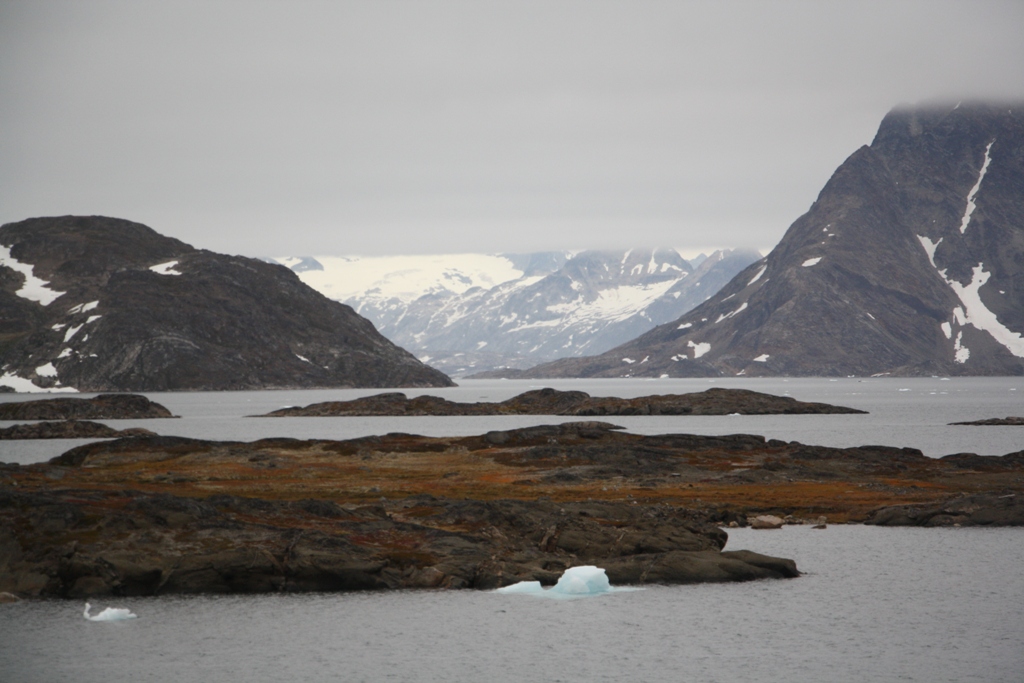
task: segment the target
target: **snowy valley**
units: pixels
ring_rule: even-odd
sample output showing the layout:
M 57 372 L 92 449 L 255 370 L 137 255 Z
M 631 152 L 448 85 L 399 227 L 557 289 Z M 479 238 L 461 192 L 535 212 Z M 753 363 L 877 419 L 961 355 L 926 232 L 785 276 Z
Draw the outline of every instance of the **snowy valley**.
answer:
M 680 316 L 709 298 L 741 270 L 762 257 L 755 250 L 722 250 L 687 261 L 673 248 L 612 251 L 550 252 L 493 255 L 475 254 L 369 257 L 282 257 L 268 259 L 291 268 L 305 283 L 329 297 L 348 304 L 372 322 L 385 336 L 430 365 L 456 377 L 503 368 L 525 368 L 554 359 L 600 353 Z

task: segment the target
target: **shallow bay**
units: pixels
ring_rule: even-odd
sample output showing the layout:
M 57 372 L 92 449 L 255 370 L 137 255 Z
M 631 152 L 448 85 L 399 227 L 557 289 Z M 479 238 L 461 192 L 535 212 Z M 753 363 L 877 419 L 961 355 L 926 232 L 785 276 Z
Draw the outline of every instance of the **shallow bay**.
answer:
M 82 619 L 80 602 L 51 600 L 0 606 L 0 670 L 11 683 L 62 680 L 82 682 L 155 680 L 438 681 L 757 681 L 795 683 L 829 681 L 1016 681 L 1024 667 L 1022 597 L 1024 593 L 1024 529 L 888 529 L 850 525 L 819 530 L 791 526 L 778 531 L 731 530 L 730 546 L 796 558 L 805 575 L 797 579 L 739 584 L 660 587 L 569 601 L 558 601 L 474 591 L 413 591 L 397 593 L 131 598 L 100 602 L 130 607 L 140 618 L 126 622 L 94 623 Z

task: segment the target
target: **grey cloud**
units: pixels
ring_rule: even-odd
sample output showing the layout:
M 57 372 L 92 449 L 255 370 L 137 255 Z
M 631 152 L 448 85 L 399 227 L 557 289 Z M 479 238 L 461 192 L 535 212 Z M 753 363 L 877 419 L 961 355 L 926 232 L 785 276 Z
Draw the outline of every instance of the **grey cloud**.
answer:
M 33 2 L 6 2 L 0 11 L 0 221 L 64 213 L 101 213 L 134 219 L 202 247 L 249 254 L 504 251 L 653 245 L 770 247 L 808 206 L 839 162 L 870 139 L 883 114 L 896 104 L 940 97 L 1024 97 L 1024 5 L 1013 2 L 667 2 L 617 3 L 339 2 Z

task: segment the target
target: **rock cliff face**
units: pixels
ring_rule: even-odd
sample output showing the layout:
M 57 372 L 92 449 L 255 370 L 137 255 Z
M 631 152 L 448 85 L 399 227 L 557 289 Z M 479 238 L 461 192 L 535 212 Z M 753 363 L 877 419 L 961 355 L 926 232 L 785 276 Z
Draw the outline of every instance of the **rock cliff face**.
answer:
M 347 306 L 330 300 L 303 284 L 290 269 L 243 257 L 215 254 L 163 236 L 140 224 L 112 218 L 68 216 L 32 219 L 0 227 L 0 383 L 22 391 L 71 387 L 83 391 L 144 391 L 249 389 L 280 387 L 323 387 L 450 386 L 451 380 L 382 337 L 371 324 Z
M 830 179 L 809 211 L 792 225 L 776 248 L 765 258 L 746 268 L 707 302 L 682 317 L 597 357 L 558 361 L 529 370 L 525 377 L 598 376 L 822 375 L 1018 375 L 1024 372 L 1024 102 L 1013 105 L 965 104 L 956 106 L 895 109 L 885 117 L 873 142 L 852 154 Z

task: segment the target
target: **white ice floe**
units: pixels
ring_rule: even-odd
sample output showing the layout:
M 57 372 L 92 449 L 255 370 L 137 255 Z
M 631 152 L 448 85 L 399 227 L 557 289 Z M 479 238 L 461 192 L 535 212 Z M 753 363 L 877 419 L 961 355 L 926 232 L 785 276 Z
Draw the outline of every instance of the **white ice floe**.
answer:
M 816 257 L 805 260 L 802 264 L 802 267 L 810 267 L 815 265 L 819 263 L 822 259 L 822 257 Z
M 4 266 L 21 274 L 24 278 L 24 283 L 20 289 L 15 292 L 17 296 L 34 301 L 43 305 L 47 306 L 66 292 L 50 289 L 49 282 L 35 276 L 33 266 L 19 261 L 12 256 L 9 247 L 0 245 L 0 266 Z
M 976 208 L 975 198 L 980 188 L 983 179 L 991 162 L 990 153 L 991 148 L 994 143 L 994 140 L 986 146 L 983 163 L 976 182 L 967 195 L 967 205 L 960 226 L 960 233 L 965 233 L 971 219 L 971 217 Z
M 588 597 L 616 592 L 636 591 L 640 589 L 629 587 L 612 587 L 603 567 L 589 566 L 570 567 L 563 574 L 555 586 L 549 589 L 544 589 L 538 581 L 526 581 L 499 588 L 495 592 L 501 594 L 518 594 L 557 599 L 567 599 Z
M 150 267 L 149 270 L 161 275 L 179 276 L 183 274 L 175 268 L 180 263 L 176 260 L 154 265 Z
M 64 341 L 67 342 L 77 334 L 77 332 L 84 326 L 80 324 L 81 325 L 74 326 L 68 328 L 65 334 Z
M 694 349 L 694 359 L 698 359 L 710 351 L 711 347 L 710 343 L 694 343 L 691 339 L 686 346 L 690 347 Z
M 756 282 L 763 276 L 767 269 L 767 265 L 764 265 L 752 279 L 748 283 L 748 287 Z
M 753 359 L 753 361 L 758 362 L 766 362 L 770 358 L 770 354 L 763 354 Z
M 76 389 L 69 387 L 44 388 L 36 385 L 30 380 L 20 377 L 13 373 L 9 372 L 0 377 L 0 386 L 6 386 L 11 388 L 20 393 L 33 393 L 48 392 L 71 393 L 77 393 Z

